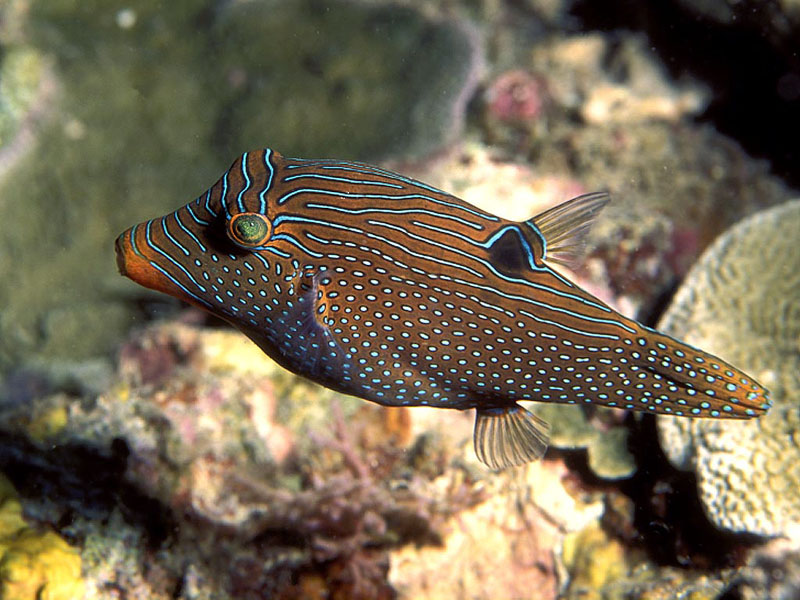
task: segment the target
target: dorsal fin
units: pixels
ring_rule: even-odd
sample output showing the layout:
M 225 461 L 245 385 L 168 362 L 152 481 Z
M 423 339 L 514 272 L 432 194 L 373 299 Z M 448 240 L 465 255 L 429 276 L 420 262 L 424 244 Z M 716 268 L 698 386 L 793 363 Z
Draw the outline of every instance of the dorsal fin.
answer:
M 525 223 L 535 226 L 545 240 L 545 248 L 544 259 L 571 267 L 582 255 L 585 245 L 586 236 L 595 218 L 603 208 L 610 200 L 609 194 L 605 192 L 596 192 L 576 197 L 535 216 Z

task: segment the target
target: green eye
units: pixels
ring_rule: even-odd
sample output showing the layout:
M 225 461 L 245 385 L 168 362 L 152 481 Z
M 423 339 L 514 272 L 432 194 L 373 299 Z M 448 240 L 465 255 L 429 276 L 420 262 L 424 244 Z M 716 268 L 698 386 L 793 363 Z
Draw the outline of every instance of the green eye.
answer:
M 229 235 L 233 241 L 243 246 L 252 247 L 263 245 L 268 239 L 271 232 L 271 224 L 265 216 L 259 213 L 240 213 L 232 217 L 229 223 Z

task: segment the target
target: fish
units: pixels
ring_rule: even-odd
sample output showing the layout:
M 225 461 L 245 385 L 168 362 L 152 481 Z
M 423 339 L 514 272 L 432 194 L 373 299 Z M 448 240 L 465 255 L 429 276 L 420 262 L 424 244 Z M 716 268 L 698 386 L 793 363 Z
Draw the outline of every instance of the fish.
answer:
M 386 406 L 424 406 L 476 411 L 473 439 L 477 458 L 494 471 L 540 459 L 548 446 L 549 424 L 519 403 L 525 401 L 605 406 L 657 414 L 690 417 L 747 419 L 763 415 L 771 405 L 768 391 L 748 375 L 723 360 L 626 317 L 568 279 L 557 267 L 579 261 L 590 226 L 610 198 L 606 192 L 584 194 L 521 222 L 503 219 L 423 182 L 376 166 L 348 160 L 288 158 L 268 148 L 242 154 L 211 188 L 178 210 L 127 229 L 115 241 L 118 270 L 136 283 L 170 295 L 230 322 L 284 368 L 334 390 Z

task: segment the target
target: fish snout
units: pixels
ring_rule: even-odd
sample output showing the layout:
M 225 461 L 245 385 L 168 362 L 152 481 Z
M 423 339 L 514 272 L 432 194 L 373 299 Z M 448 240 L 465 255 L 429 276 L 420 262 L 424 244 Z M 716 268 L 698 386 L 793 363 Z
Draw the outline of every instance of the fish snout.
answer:
M 118 236 L 115 241 L 115 247 L 117 267 L 120 274 L 145 287 L 165 293 L 191 304 L 206 308 L 204 302 L 195 294 L 189 293 L 186 286 L 189 282 L 181 279 L 185 276 L 191 277 L 187 267 L 181 265 L 175 257 L 168 256 L 165 250 L 159 248 L 155 244 L 151 230 L 153 221 L 150 221 L 130 228 Z
M 126 243 L 125 239 L 130 235 L 130 228 L 117 237 L 114 244 L 115 248 L 116 260 L 118 271 L 122 276 L 127 276 L 126 261 Z
M 137 236 L 139 225 L 127 229 L 115 239 L 116 262 L 119 273 L 124 276 L 143 286 L 159 290 L 163 288 L 160 275 L 153 266 L 152 262 L 141 250 L 137 241 Z
M 164 277 L 163 270 L 159 271 L 154 265 L 158 263 L 151 258 L 148 251 L 149 246 L 145 237 L 140 234 L 141 224 L 128 229 L 118 236 L 115 241 L 116 261 L 120 274 L 143 286 L 168 293 L 173 292 L 171 282 Z

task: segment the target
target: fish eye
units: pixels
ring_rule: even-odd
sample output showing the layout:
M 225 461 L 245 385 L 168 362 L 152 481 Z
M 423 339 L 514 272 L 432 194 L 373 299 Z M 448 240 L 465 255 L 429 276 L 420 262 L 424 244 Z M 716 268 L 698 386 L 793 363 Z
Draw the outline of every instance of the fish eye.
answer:
M 236 243 L 242 246 L 249 247 L 255 247 L 263 245 L 268 239 L 271 233 L 271 225 L 268 219 L 262 214 L 246 212 L 234 215 L 230 220 L 228 226 L 228 232 L 231 239 Z

